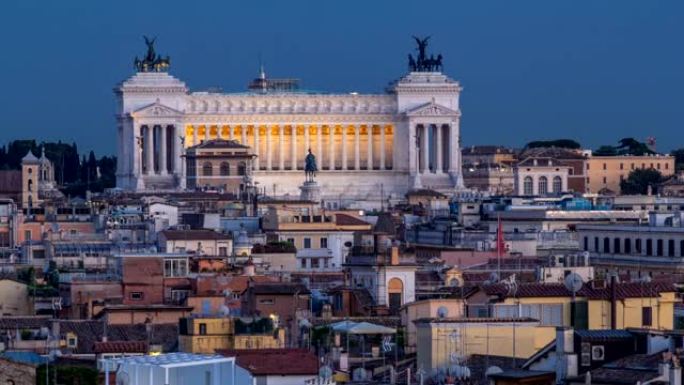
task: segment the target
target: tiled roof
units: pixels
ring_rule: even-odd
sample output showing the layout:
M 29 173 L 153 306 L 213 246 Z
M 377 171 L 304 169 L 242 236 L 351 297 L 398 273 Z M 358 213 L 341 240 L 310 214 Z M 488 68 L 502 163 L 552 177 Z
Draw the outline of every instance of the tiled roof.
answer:
M 574 332 L 584 340 L 599 341 L 605 341 L 621 339 L 633 339 L 634 335 L 628 331 L 624 330 L 590 330 L 578 329 Z
M 94 342 L 93 351 L 96 353 L 146 353 L 148 350 L 148 345 L 146 341 L 113 341 L 101 342 Z
M 228 148 L 243 149 L 249 148 L 249 146 L 242 145 L 238 141 L 234 140 L 215 139 L 213 140 L 204 141 L 197 145 L 190 147 L 190 149 L 202 148 L 203 149 L 211 149 L 215 148 L 220 149 Z
M 146 341 L 151 345 L 162 345 L 162 350 L 165 352 L 176 350 L 177 345 L 178 327 L 177 323 L 171 324 L 160 324 L 107 325 L 107 339 L 110 341 Z M 101 340 L 105 330 L 103 321 L 95 320 L 60 320 L 60 332 L 63 336 L 69 332 L 74 333 L 78 338 L 77 347 L 73 353 L 82 354 L 90 354 L 94 352 L 95 343 L 103 341 Z
M 278 283 L 258 283 L 251 286 L 250 288 L 253 294 L 266 295 L 293 295 L 298 293 L 301 294 L 310 294 L 309 290 L 302 284 Z
M 344 226 L 369 226 L 370 228 L 370 223 L 367 222 L 350 215 L 339 213 L 335 215 L 335 221 L 337 225 Z
M 231 233 L 221 233 L 211 230 L 201 229 L 196 230 L 166 230 L 161 232 L 167 240 L 221 240 L 232 239 Z
M 13 317 L 0 317 L 0 330 L 6 330 L 10 329 L 12 330 L 21 329 L 38 329 L 44 327 L 50 327 L 51 323 L 50 317 L 40 316 Z
M 0 170 L 0 193 L 21 193 L 22 189 L 22 178 L 21 171 L 15 170 Z
M 530 283 L 528 284 L 519 284 L 513 294 L 505 284 L 499 284 L 484 286 L 483 289 L 487 295 L 495 295 L 505 297 L 515 296 L 516 297 L 567 297 L 573 294 L 561 283 Z M 672 284 L 660 282 L 627 282 L 616 284 L 616 298 L 620 300 L 627 298 L 656 297 L 665 292 L 676 292 Z M 590 284 L 586 284 L 575 294 L 579 297 L 583 297 L 589 299 L 610 299 L 612 294 L 609 283 L 604 287 L 594 287 Z
M 428 189 L 416 189 L 418 190 L 413 190 L 406 193 L 407 197 L 414 196 L 434 197 L 439 198 L 447 198 L 447 196 L 437 191 Z
M 221 350 L 217 353 L 229 357 L 236 357 L 237 364 L 248 371 L 253 375 L 259 376 L 272 375 L 280 375 L 284 376 L 293 375 L 316 375 L 319 369 L 318 360 L 316 356 L 304 349 L 260 349 L 256 350 Z

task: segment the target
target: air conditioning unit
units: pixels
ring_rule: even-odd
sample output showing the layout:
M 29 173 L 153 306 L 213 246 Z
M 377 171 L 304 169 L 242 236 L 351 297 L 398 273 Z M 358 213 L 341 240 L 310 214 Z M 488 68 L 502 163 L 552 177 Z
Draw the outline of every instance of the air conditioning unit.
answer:
M 591 352 L 592 360 L 593 361 L 604 361 L 605 357 L 605 349 L 603 345 L 594 345 L 596 346 L 592 346 Z

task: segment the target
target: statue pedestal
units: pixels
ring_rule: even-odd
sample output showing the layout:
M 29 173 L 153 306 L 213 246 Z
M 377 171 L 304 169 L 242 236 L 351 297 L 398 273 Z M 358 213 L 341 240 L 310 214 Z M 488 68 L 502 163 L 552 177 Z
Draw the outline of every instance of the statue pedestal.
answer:
M 321 203 L 321 189 L 317 182 L 313 181 L 306 181 L 299 187 L 301 192 L 300 193 L 300 199 L 308 201 L 312 201 L 317 203 Z

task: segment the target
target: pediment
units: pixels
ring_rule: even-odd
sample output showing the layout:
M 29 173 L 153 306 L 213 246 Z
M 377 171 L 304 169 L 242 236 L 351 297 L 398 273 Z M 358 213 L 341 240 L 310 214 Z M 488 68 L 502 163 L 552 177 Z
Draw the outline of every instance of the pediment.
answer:
M 132 112 L 131 115 L 136 118 L 145 117 L 175 117 L 182 116 L 183 112 L 177 110 L 160 103 L 158 99 L 156 102 L 141 108 Z
M 459 112 L 438 104 L 433 101 L 417 107 L 407 111 L 406 114 L 408 116 L 419 116 L 423 117 L 428 116 L 440 116 L 444 117 L 449 116 L 460 116 Z

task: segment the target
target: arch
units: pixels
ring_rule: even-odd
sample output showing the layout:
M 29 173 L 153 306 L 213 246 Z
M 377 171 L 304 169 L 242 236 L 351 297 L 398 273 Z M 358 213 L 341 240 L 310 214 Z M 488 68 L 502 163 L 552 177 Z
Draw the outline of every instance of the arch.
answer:
M 608 254 L 610 253 L 610 238 L 606 237 L 605 237 L 603 241 L 603 253 Z
M 554 193 L 561 193 L 562 191 L 562 180 L 560 176 L 555 176 L 553 179 L 553 184 L 552 188 Z
M 523 194 L 526 195 L 533 195 L 533 180 L 531 176 L 527 176 L 524 178 L 523 189 Z
M 205 176 L 212 176 L 213 172 L 213 167 L 211 163 L 209 162 L 205 162 L 202 167 L 202 175 Z
M 548 180 L 546 176 L 542 176 L 539 178 L 538 185 L 538 195 L 546 195 L 548 192 Z
M 230 164 L 227 162 L 222 162 L 220 165 L 220 175 L 223 176 L 229 176 L 230 174 Z
M 391 311 L 398 311 L 403 304 L 403 293 L 404 285 L 402 280 L 396 277 L 389 280 L 387 285 L 388 299 L 388 304 Z
M 243 162 L 239 162 L 237 168 L 237 174 L 242 176 L 246 175 L 247 165 L 246 167 L 246 162 L 242 161 Z

